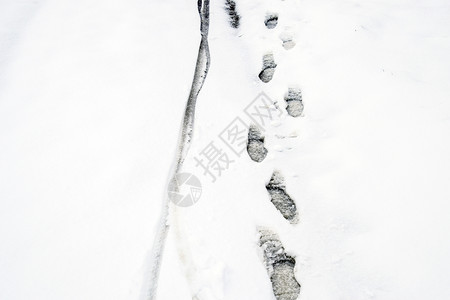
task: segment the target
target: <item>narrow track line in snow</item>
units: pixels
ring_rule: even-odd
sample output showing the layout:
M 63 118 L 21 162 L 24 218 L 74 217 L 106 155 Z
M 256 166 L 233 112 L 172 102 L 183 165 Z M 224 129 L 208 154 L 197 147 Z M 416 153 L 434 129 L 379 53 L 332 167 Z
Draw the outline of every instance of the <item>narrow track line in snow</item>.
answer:
M 193 134 L 193 130 L 195 118 L 195 109 L 197 98 L 205 80 L 209 69 L 210 61 L 210 56 L 208 42 L 207 38 L 209 29 L 209 0 L 198 0 L 198 10 L 201 23 L 200 28 L 201 38 L 193 80 L 188 100 L 186 106 L 184 117 L 178 143 L 178 150 L 176 155 L 175 166 L 170 172 L 169 183 L 181 169 L 184 161 L 189 150 Z M 166 194 L 164 201 L 158 226 L 159 226 L 152 250 L 152 256 L 150 270 L 150 280 L 145 299 L 152 300 L 156 299 L 156 294 L 162 259 L 163 258 L 164 248 L 170 225 L 168 223 L 170 199 Z

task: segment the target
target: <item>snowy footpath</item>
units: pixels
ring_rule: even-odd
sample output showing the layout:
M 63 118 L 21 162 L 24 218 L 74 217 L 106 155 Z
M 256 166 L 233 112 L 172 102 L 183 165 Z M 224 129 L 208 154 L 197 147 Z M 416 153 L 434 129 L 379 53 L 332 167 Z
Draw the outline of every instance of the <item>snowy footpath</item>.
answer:
M 157 286 L 155 299 L 198 300 L 293 300 L 448 299 L 450 295 L 450 220 L 450 86 L 450 2 L 442 0 L 343 1 L 319 0 L 258 0 L 212 1 L 210 5 L 209 46 L 211 62 L 207 77 L 197 99 L 192 139 L 180 171 L 193 175 L 201 182 L 201 198 L 188 208 L 170 204 L 167 225 L 171 225 L 163 248 L 158 283 L 152 273 L 155 265 L 154 246 L 179 145 L 178 140 L 191 88 L 201 36 L 197 1 L 117 0 L 88 1 L 48 0 L 22 1 L 0 0 L 0 299 L 14 300 L 31 299 L 148 299 L 149 288 Z

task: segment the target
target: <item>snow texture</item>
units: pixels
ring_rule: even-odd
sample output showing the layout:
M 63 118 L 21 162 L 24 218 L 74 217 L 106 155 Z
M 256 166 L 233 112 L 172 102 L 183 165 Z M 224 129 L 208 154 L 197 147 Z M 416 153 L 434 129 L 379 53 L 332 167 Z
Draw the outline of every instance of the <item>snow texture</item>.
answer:
M 195 205 L 170 211 L 156 299 L 192 300 L 193 296 L 203 300 L 275 299 L 273 287 L 258 251 L 257 225 L 275 231 L 290 257 L 295 257 L 294 275 L 301 286 L 300 300 L 397 300 L 448 299 L 450 294 L 450 220 L 450 139 L 450 24 L 448 0 L 335 1 L 331 0 L 235 0 L 240 17 L 240 27 L 233 29 L 223 1 L 211 1 L 209 45 L 213 62 L 195 107 L 194 133 L 181 170 L 196 175 L 202 183 L 202 196 Z M 193 1 L 119 0 L 1 0 L 0 11 L 0 300 L 148 299 L 152 244 L 160 227 L 159 218 L 168 182 L 175 168 L 180 122 L 184 117 L 200 42 L 198 8 Z M 238 156 L 217 137 L 236 118 L 252 124 L 245 110 L 261 92 L 278 104 L 283 115 L 264 124 L 265 147 L 269 150 L 263 163 L 255 163 L 244 153 L 248 129 L 242 130 L 242 155 Z M 281 170 L 289 195 L 296 201 L 300 222 L 294 226 L 286 221 L 270 201 L 265 187 L 274 170 Z M 213 183 L 194 160 L 211 142 L 233 161 Z M 305 107 L 301 118 L 286 114 L 284 98 L 290 87 L 300 87 Z M 275 75 L 268 84 L 258 79 L 263 55 L 271 52 L 277 65 Z M 269 31 L 263 23 L 268 12 L 278 14 L 278 25 Z

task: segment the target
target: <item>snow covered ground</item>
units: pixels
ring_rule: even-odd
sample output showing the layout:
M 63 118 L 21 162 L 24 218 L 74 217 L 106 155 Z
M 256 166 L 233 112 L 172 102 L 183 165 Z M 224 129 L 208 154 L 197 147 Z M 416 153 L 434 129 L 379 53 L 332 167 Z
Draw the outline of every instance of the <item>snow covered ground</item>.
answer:
M 188 208 L 171 207 L 170 224 L 159 283 L 158 299 L 269 299 L 275 299 L 258 244 L 258 227 L 275 230 L 288 253 L 296 258 L 296 278 L 302 287 L 299 299 L 447 299 L 450 295 L 450 241 L 446 237 L 450 229 L 450 155 L 450 87 L 450 2 L 441 0 L 343 1 L 320 0 L 236 1 L 241 20 L 238 30 L 231 27 L 222 1 L 211 2 L 210 48 L 212 65 L 197 103 L 194 139 L 183 170 L 197 175 L 202 183 L 202 195 L 198 203 Z M 200 37 L 196 1 L 52 0 L 20 1 L 0 0 L 0 299 L 144 299 L 150 263 L 149 258 L 186 103 L 192 80 Z M 262 92 L 279 105 L 283 115 L 265 127 L 267 156 L 262 163 L 253 162 L 245 153 L 236 158 L 218 136 L 236 117 L 249 121 L 244 109 Z M 285 175 L 287 190 L 299 208 L 299 223 L 292 225 L 271 205 L 265 186 L 275 168 Z M 234 160 L 215 182 L 203 174 L 195 160 L 211 141 Z M 303 116 L 295 119 L 286 114 L 283 97 L 291 86 L 301 88 L 305 107 Z M 272 81 L 265 84 L 258 79 L 263 55 L 271 52 L 277 65 Z M 268 13 L 278 14 L 278 26 L 268 30 L 263 22 Z M 286 51 L 280 37 L 291 36 L 296 46 Z

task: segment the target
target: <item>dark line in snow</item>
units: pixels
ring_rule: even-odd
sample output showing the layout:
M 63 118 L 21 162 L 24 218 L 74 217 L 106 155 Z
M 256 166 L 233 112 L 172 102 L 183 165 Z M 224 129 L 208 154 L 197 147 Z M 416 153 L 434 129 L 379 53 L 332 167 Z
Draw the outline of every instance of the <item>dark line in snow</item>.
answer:
M 178 149 L 176 159 L 176 165 L 174 170 L 170 172 L 169 183 L 180 170 L 182 166 L 189 149 L 193 134 L 193 130 L 195 117 L 195 108 L 198 95 L 207 76 L 210 64 L 210 58 L 209 47 L 207 38 L 209 29 L 209 0 L 198 0 L 198 9 L 201 21 L 200 26 L 201 40 L 198 53 L 195 71 L 189 97 L 187 102 L 183 121 L 178 143 Z M 150 279 L 148 293 L 145 299 L 151 300 L 155 299 L 163 253 L 166 239 L 169 229 L 168 219 L 169 211 L 169 199 L 166 194 L 164 201 L 157 235 L 153 245 L 152 253 L 153 255 Z

